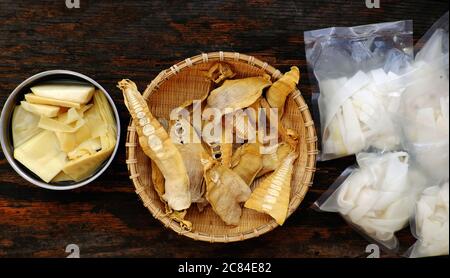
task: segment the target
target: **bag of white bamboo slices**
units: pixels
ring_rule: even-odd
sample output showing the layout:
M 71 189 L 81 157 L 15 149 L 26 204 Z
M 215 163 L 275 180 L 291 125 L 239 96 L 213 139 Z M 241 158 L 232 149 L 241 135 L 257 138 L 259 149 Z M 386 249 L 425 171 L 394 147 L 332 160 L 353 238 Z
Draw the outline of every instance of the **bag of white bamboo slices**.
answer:
M 449 119 L 449 16 L 448 12 L 436 22 L 418 43 L 417 52 L 413 69 L 409 78 L 409 84 L 402 98 L 399 118 L 404 132 L 404 146 L 408 151 L 415 162 L 427 175 L 428 184 L 433 186 L 426 188 L 422 193 L 415 207 L 415 215 L 411 222 L 411 230 L 417 241 L 407 252 L 407 257 L 423 257 L 445 255 L 449 255 Z
M 448 30 L 449 16 L 448 12 L 436 23 L 418 43 L 418 49 L 412 71 L 408 76 L 408 85 L 404 94 L 402 94 L 399 118 L 404 135 L 403 140 L 404 147 L 423 170 L 428 174 L 431 184 L 449 179 L 449 35 Z
M 396 251 L 399 245 L 395 233 L 407 226 L 412 215 L 416 201 L 426 182 L 426 178 L 409 164 L 409 155 L 404 152 L 388 152 L 383 154 L 379 153 L 358 153 L 357 158 L 358 167 L 348 168 L 329 189 L 315 202 L 314 207 L 320 211 L 340 213 L 347 222 L 370 241 L 374 242 L 391 251 Z
M 313 99 L 318 99 L 318 111 L 320 115 L 320 121 L 322 148 L 320 160 L 328 160 L 346 156 L 373 149 L 385 151 L 398 150 L 401 142 L 401 136 L 391 116 L 399 111 L 400 97 L 405 90 L 402 77 L 404 73 L 409 70 L 413 57 L 413 38 L 412 21 L 401 21 L 397 22 L 384 23 L 346 28 L 338 27 L 304 32 L 307 60 L 313 80 L 317 81 L 320 92 L 313 95 Z
M 421 196 L 416 205 L 415 210 L 415 216 L 411 224 L 411 229 L 413 234 L 418 240 L 407 252 L 406 256 L 413 258 L 434 256 L 449 255 L 449 183 L 447 180 L 445 183 L 427 188 L 422 192 Z

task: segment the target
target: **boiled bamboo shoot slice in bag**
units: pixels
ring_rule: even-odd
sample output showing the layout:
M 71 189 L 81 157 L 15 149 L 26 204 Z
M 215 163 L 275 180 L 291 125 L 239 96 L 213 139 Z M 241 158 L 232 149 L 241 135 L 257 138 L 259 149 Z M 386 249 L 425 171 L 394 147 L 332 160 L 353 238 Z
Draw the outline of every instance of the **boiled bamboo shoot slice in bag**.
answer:
M 245 207 L 259 212 L 268 214 L 275 219 L 275 220 L 279 225 L 283 225 L 287 217 L 288 211 L 292 177 L 293 171 L 293 165 L 298 155 L 295 153 L 290 153 L 284 160 L 277 170 L 266 178 L 253 192 L 250 197 L 245 203 Z
M 266 93 L 266 97 L 267 101 L 271 107 L 279 109 L 278 115 L 281 118 L 284 112 L 284 106 L 288 95 L 295 90 L 300 78 L 300 72 L 298 67 L 293 66 L 290 71 L 284 74 L 280 79 L 273 83 Z
M 40 117 L 36 115 L 25 110 L 21 105 L 17 105 L 14 110 L 12 120 L 12 132 L 13 142 L 14 148 L 17 148 L 28 140 L 36 135 L 42 131 L 38 126 L 38 124 Z
M 344 215 L 349 214 L 356 205 L 356 201 L 362 190 L 367 187 L 371 185 L 373 181 L 370 176 L 363 172 L 359 169 L 355 169 L 353 173 L 347 179 L 336 191 L 337 196 L 336 201 L 337 203 L 335 209 Z M 330 204 L 334 200 L 330 198 L 321 205 L 327 207 L 334 205 Z
M 32 113 L 40 116 L 49 117 L 49 118 L 57 116 L 60 109 L 59 107 L 47 105 L 29 103 L 25 101 L 21 101 L 21 104 L 22 108 Z
M 165 192 L 163 197 L 172 209 L 179 211 L 189 208 L 191 203 L 191 198 L 189 188 L 189 178 L 180 153 L 165 130 L 158 121 L 151 113 L 144 99 L 138 90 L 136 84 L 129 80 L 123 80 L 117 85 L 123 92 L 125 103 L 135 123 L 136 129 L 139 136 L 139 142 L 145 154 L 155 161 L 155 162 L 165 178 Z
M 413 232 L 418 241 L 409 249 L 409 256 L 414 258 L 419 257 L 437 256 L 449 254 L 449 184 L 447 180 L 446 182 L 440 185 L 428 187 L 422 193 L 416 205 L 415 215 L 414 219 Z
M 56 106 L 62 107 L 73 108 L 81 108 L 82 105 L 80 103 L 72 102 L 64 100 L 60 100 L 56 99 L 43 97 L 35 95 L 36 94 L 28 93 L 30 94 L 25 94 L 25 100 L 30 103 L 35 104 L 40 104 Z
M 87 84 L 44 84 L 31 87 L 31 91 L 36 95 L 40 97 L 53 99 L 84 104 L 88 103 L 91 99 L 95 91 L 95 87 L 91 85 Z
M 228 80 L 224 81 L 223 85 L 213 90 L 207 99 L 208 107 L 219 109 L 223 111 L 226 109 L 241 109 L 251 105 L 262 95 L 263 89 L 271 85 L 270 76 L 266 75 L 262 77 L 251 77 L 242 79 Z
M 350 153 L 356 153 L 361 150 L 365 147 L 365 139 L 361 129 L 361 127 L 352 103 L 350 100 L 346 100 L 342 107 L 345 130 L 344 136 L 346 144 L 346 149 L 350 151 Z
M 66 163 L 67 159 L 66 153 L 61 150 L 59 146 L 59 143 L 54 133 L 50 131 L 44 130 L 14 150 L 14 157 L 27 168 L 38 176 L 47 183 L 51 181 L 54 177 L 60 173 Z
M 345 180 L 336 188 L 335 184 L 330 189 L 332 193 L 326 193 L 316 204 L 321 211 L 339 212 L 346 220 L 372 239 L 390 249 L 396 248 L 398 244 L 394 234 L 408 224 L 418 194 L 427 181 L 420 172 L 410 168 L 408 154 L 404 152 L 382 153 L 358 153 L 357 158 L 359 169 L 351 168 L 344 173 Z
M 339 109 L 335 116 L 331 121 L 327 129 L 324 133 L 324 137 L 329 139 L 323 141 L 324 146 L 323 151 L 327 153 L 333 154 L 338 156 L 347 154 L 350 152 L 346 148 L 344 141 L 343 131 L 345 130 L 342 113 L 342 109 Z
M 321 81 L 321 94 L 319 98 L 319 107 L 321 114 L 323 140 L 323 159 L 331 159 L 357 153 L 372 147 L 387 151 L 397 149 L 400 143 L 400 135 L 391 114 L 398 112 L 400 104 L 400 98 L 406 88 L 400 81 L 401 77 L 392 72 L 386 73 L 382 67 L 368 72 L 359 71 L 350 78 L 340 78 Z

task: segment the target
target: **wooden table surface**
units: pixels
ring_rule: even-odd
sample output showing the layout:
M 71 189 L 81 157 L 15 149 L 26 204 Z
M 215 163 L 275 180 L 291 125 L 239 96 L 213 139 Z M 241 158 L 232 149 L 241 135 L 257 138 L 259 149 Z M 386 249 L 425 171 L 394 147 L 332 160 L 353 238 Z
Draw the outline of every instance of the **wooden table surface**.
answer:
M 347 26 L 408 19 L 413 19 L 416 41 L 448 8 L 448 1 L 381 0 L 381 9 L 367 9 L 364 0 L 321 1 L 276 1 L 264 0 L 242 1 L 105 1 L 81 0 L 81 9 L 67 9 L 64 0 L 26 1 L 0 0 L 0 104 L 2 108 L 9 94 L 21 81 L 38 72 L 54 69 L 69 69 L 83 73 L 95 79 L 108 90 L 119 108 L 124 131 L 129 117 L 115 83 L 122 78 L 132 78 L 142 90 L 160 71 L 183 59 L 200 53 L 220 50 L 246 53 L 266 61 L 284 72 L 292 65 L 298 65 L 304 75 L 299 87 L 309 101 L 312 88 L 307 77 L 303 36 L 303 31 L 334 26 Z M 243 242 L 227 244 L 212 244 L 194 241 L 180 236 L 164 228 L 142 205 L 128 176 L 125 160 L 124 133 L 118 153 L 110 168 L 95 182 L 83 188 L 68 192 L 55 192 L 34 187 L 17 175 L 0 152 L 0 257 L 66 257 L 65 247 L 72 243 L 79 245 L 81 257 L 365 257 L 368 242 L 355 232 L 336 214 L 315 212 L 309 207 L 344 169 L 355 161 L 351 158 L 341 159 L 325 163 L 319 163 L 314 185 L 299 208 L 282 227 L 258 238 Z M 403 251 L 414 242 L 408 228 L 398 234 Z M 382 252 L 383 257 L 398 256 Z

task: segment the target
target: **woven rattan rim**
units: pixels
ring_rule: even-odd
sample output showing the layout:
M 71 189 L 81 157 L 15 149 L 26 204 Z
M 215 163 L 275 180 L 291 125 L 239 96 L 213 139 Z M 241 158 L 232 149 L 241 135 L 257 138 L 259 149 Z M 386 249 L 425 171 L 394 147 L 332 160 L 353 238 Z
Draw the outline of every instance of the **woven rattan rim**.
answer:
M 127 130 L 126 149 L 127 165 L 130 177 L 135 187 L 137 193 L 145 205 L 155 218 L 159 220 L 166 228 L 170 228 L 177 233 L 193 239 L 208 242 L 221 242 L 225 243 L 245 240 L 259 236 L 272 230 L 278 226 L 276 222 L 272 220 L 267 223 L 247 232 L 231 234 L 215 235 L 211 235 L 194 231 L 185 231 L 175 222 L 168 217 L 164 213 L 145 192 L 145 186 L 138 180 L 139 174 L 137 167 L 137 159 L 134 149 L 138 148 L 136 128 L 131 120 Z M 220 51 L 220 52 L 205 53 L 186 59 L 159 73 L 155 79 L 150 83 L 143 94 L 145 100 L 160 87 L 160 85 L 183 70 L 198 64 L 214 61 L 227 61 L 242 62 L 263 70 L 271 76 L 273 80 L 277 80 L 282 76 L 281 72 L 268 64 L 252 56 L 238 53 Z M 289 95 L 295 101 L 302 116 L 305 128 L 305 134 L 307 149 L 307 161 L 300 190 L 294 196 L 290 203 L 288 214 L 290 216 L 298 207 L 302 201 L 312 183 L 314 177 L 316 162 L 316 157 L 318 153 L 317 142 L 317 137 L 313 120 L 307 105 L 299 90 L 298 89 Z

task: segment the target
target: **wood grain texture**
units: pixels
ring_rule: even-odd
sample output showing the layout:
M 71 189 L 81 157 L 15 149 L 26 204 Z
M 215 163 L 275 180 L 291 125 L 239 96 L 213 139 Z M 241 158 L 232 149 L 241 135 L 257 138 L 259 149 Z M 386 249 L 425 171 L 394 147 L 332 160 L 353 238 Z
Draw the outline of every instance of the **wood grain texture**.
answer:
M 302 31 L 334 26 L 346 26 L 407 19 L 414 19 L 416 41 L 448 8 L 448 1 L 429 1 L 381 0 L 381 9 L 367 9 L 363 0 L 270 1 L 266 0 L 240 1 L 107 1 L 81 0 L 81 9 L 66 9 L 64 0 L 26 1 L 0 0 L 0 104 L 2 108 L 10 92 L 22 81 L 35 73 L 52 69 L 69 69 L 83 73 L 95 79 L 108 90 L 119 108 L 124 131 L 129 117 L 115 83 L 122 78 L 131 78 L 143 89 L 162 70 L 183 59 L 200 53 L 220 50 L 246 53 L 266 61 L 283 71 L 287 71 L 290 65 L 299 65 L 303 76 L 300 88 L 308 100 L 313 89 L 308 81 Z M 310 206 L 318 198 L 346 167 L 354 163 L 352 157 L 319 164 L 314 185 L 297 212 L 292 215 L 284 226 L 256 239 L 232 244 L 212 244 L 197 242 L 177 235 L 161 226 L 141 204 L 128 177 L 125 161 L 124 133 L 115 162 L 97 181 L 83 188 L 68 192 L 53 192 L 34 187 L 17 176 L 0 152 L 0 257 L 64 257 L 66 244 L 75 243 L 81 247 L 81 257 L 352 257 L 364 257 L 368 242 L 351 229 L 338 215 L 313 211 Z M 415 241 L 406 228 L 398 234 L 403 251 Z M 394 257 L 398 255 L 382 252 L 383 257 Z

